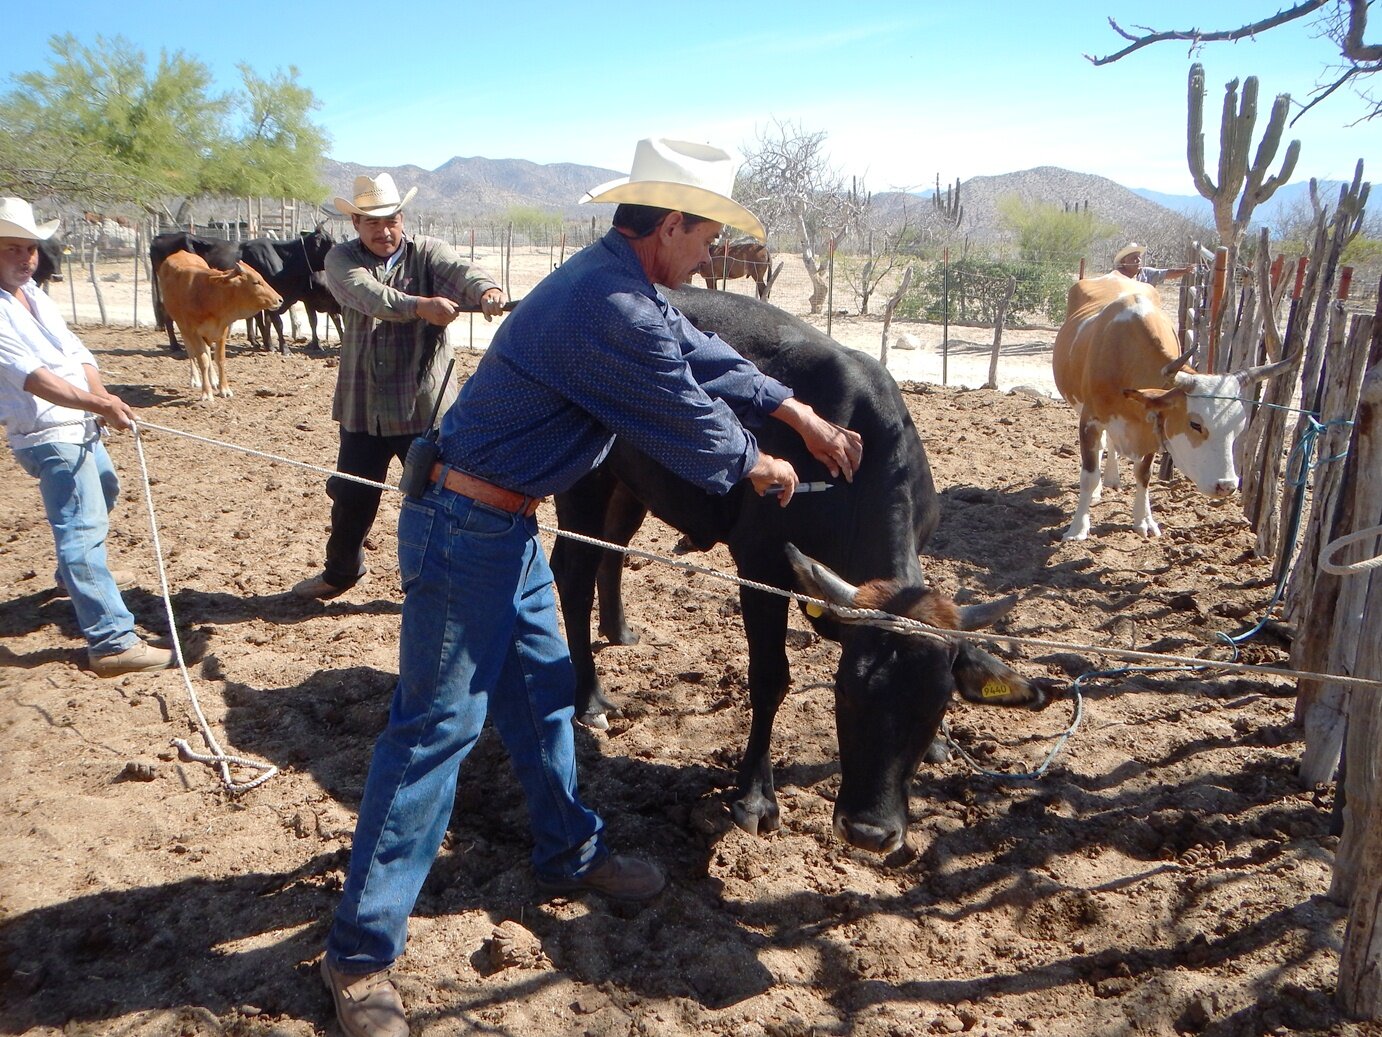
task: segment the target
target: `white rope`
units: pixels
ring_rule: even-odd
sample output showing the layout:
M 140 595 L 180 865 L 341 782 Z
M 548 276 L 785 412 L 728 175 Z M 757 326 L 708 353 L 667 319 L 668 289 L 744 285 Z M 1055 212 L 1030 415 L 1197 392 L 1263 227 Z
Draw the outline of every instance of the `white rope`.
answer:
M 1382 554 L 1375 555 L 1371 558 L 1352 563 L 1339 563 L 1334 561 L 1336 554 L 1344 547 L 1374 538 L 1382 537 L 1382 524 L 1357 531 L 1331 541 L 1321 552 L 1321 567 L 1325 572 L 1336 575 L 1357 575 L 1382 566 Z
M 276 766 L 226 754 L 220 747 L 202 710 L 188 673 L 173 612 L 151 489 L 151 484 L 139 426 L 133 427 L 135 445 L 143 480 L 143 486 L 164 605 L 177 665 L 204 741 L 211 751 L 210 755 L 196 754 L 183 739 L 173 739 L 172 743 L 186 760 L 214 765 L 218 768 L 223 786 L 232 793 L 246 792 L 271 779 L 279 770 Z M 236 781 L 229 770 L 232 765 L 260 772 L 258 776 L 246 781 Z
M 850 608 L 721 571 L 554 527 L 540 524 L 539 528 L 544 532 L 629 556 L 643 558 L 669 567 L 703 575 L 736 585 L 787 598 L 802 605 L 828 610 L 847 620 L 866 621 L 873 625 L 901 633 L 964 641 L 998 641 L 1011 645 L 1060 651 L 1084 652 L 1117 659 L 1171 666 L 1183 666 L 1318 681 L 1382 691 L 1382 680 L 1164 654 L 987 632 L 963 631 L 937 627 L 878 610 Z M 253 449 L 165 427 L 143 422 L 143 427 L 157 429 L 175 435 L 393 492 L 403 492 L 397 487 Z

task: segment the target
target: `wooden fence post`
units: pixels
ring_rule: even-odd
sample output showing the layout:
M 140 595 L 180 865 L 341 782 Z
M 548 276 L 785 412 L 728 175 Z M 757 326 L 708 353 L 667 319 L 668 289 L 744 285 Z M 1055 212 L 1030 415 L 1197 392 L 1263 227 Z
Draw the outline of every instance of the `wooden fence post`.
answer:
M 1349 915 L 1341 956 L 1336 998 L 1342 1010 L 1356 1019 L 1382 1019 L 1382 860 L 1382 800 L 1377 779 L 1382 771 L 1382 693 L 1355 688 L 1348 697 L 1348 764 L 1345 785 L 1344 828 L 1336 857 L 1331 897 L 1349 904 Z M 1353 495 L 1353 531 L 1382 526 L 1382 364 L 1373 365 L 1364 381 L 1349 465 L 1356 478 Z M 1358 649 L 1350 672 L 1355 676 L 1382 680 L 1382 640 L 1375 636 L 1358 638 L 1359 631 L 1382 630 L 1382 569 L 1374 568 L 1343 577 L 1348 587 L 1341 596 L 1336 629 Z M 1354 561 L 1377 554 L 1378 537 L 1352 547 Z
M 1015 275 L 1009 274 L 1003 295 L 996 305 L 994 336 L 987 381 L 984 388 L 998 389 L 997 375 L 1002 336 L 1007 312 L 1015 293 L 1017 281 Z
M 1332 423 L 1322 445 L 1334 455 L 1341 455 L 1350 438 L 1341 422 L 1355 416 L 1353 445 L 1344 461 L 1322 467 L 1316 474 L 1314 505 L 1296 571 L 1288 598 L 1287 618 L 1299 627 L 1291 652 L 1291 667 L 1315 672 L 1353 673 L 1353 653 L 1360 647 L 1356 617 L 1344 602 L 1352 588 L 1338 576 L 1317 569 L 1318 546 L 1370 523 L 1356 512 L 1357 486 L 1378 479 L 1378 471 L 1361 468 L 1357 450 L 1358 430 L 1364 422 L 1363 407 L 1357 403 L 1367 367 L 1377 376 L 1382 340 L 1375 318 L 1354 317 L 1348 338 L 1349 348 L 1335 358 L 1327 407 Z M 1295 715 L 1304 727 L 1306 745 L 1300 765 L 1301 780 L 1310 786 L 1332 780 L 1343 746 L 1347 696 L 1342 688 L 1323 682 L 1300 680 Z

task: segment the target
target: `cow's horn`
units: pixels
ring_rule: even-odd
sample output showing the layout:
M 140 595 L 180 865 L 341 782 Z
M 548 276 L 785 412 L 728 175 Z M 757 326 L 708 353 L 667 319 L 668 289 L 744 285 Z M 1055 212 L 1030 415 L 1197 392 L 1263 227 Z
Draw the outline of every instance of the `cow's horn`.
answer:
M 858 592 L 857 588 L 822 564 L 806 556 L 791 543 L 786 543 L 785 552 L 800 582 L 803 591 L 809 595 L 825 599 L 839 605 L 852 606 Z
M 1194 352 L 1193 344 L 1189 349 L 1175 360 L 1166 365 L 1162 371 L 1162 378 L 1170 378 L 1189 364 Z
M 1299 350 L 1291 355 L 1274 363 L 1247 368 L 1235 373 L 1242 385 L 1246 386 L 1265 379 L 1285 370 L 1298 359 Z
M 1019 600 L 1016 594 L 988 603 L 966 606 L 960 609 L 959 629 L 968 631 L 986 628 L 1007 614 Z

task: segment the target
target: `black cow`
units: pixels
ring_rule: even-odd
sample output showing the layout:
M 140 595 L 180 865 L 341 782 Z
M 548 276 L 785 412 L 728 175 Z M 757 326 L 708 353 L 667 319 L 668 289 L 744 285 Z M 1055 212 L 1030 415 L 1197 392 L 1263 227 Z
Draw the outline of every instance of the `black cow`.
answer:
M 906 615 L 952 629 L 976 628 L 996 620 L 1016 599 L 965 612 L 925 585 L 918 555 L 939 520 L 939 505 L 926 454 L 894 380 L 880 364 L 864 354 L 840 347 L 820 331 L 770 305 L 736 294 L 687 288 L 668 296 L 699 329 L 719 334 L 762 370 L 787 384 L 822 416 L 862 434 L 864 458 L 853 482 L 795 497 L 785 509 L 742 482 L 723 497 L 710 496 L 675 476 L 619 439 L 602 465 L 556 501 L 561 527 L 626 544 L 649 509 L 701 548 L 726 542 L 741 576 L 758 582 Z M 834 825 L 837 836 L 854 845 L 883 853 L 899 847 L 906 833 L 909 783 L 929 747 L 954 689 L 971 702 L 1042 707 L 1050 700 L 1050 682 L 1026 680 L 969 642 L 898 633 L 867 625 L 845 623 L 828 614 L 810 619 L 818 631 L 843 646 L 836 679 L 836 712 L 841 774 Z M 732 807 L 736 824 L 754 835 L 779 828 L 770 754 L 772 721 L 791 681 L 786 653 L 787 599 L 744 588 L 740 602 L 748 646 L 752 722 Z M 577 715 L 599 722 L 607 706 L 592 661 L 589 617 L 600 570 L 601 632 L 613 643 L 633 643 L 617 595 L 621 565 L 601 565 L 602 550 L 559 537 L 551 557 L 577 677 Z M 764 451 L 792 462 L 802 480 L 829 480 L 829 473 L 809 455 L 798 435 L 781 422 L 769 419 L 757 434 Z
M 240 245 L 240 258 L 262 275 L 269 284 L 284 300 L 277 311 L 260 313 L 257 318 L 264 345 L 272 351 L 273 345 L 269 332 L 270 322 L 276 332 L 280 353 L 288 352 L 282 325 L 282 316 L 292 304 L 312 297 L 319 303 L 324 302 L 314 285 L 313 277 L 324 269 L 325 257 L 335 241 L 320 223 L 312 232 L 300 232 L 297 238 L 285 240 L 253 239 Z M 311 349 L 320 349 L 315 322 L 313 318 Z
M 237 245 L 224 239 L 204 237 L 181 231 L 171 231 L 156 236 L 150 241 L 151 288 L 156 327 L 166 329 L 170 349 L 176 351 L 182 350 L 175 335 L 174 322 L 168 319 L 162 301 L 158 278 L 158 271 L 168 256 L 181 251 L 191 252 L 202 257 L 212 269 L 234 270 L 240 257 Z
M 312 273 L 312 289 L 302 301 L 312 328 L 312 348 L 320 349 L 316 333 L 316 326 L 318 314 L 326 315 L 335 326 L 339 341 L 343 341 L 342 309 L 339 302 L 327 287 L 325 273 Z
M 38 262 L 33 278 L 38 286 L 43 289 L 49 282 L 63 282 L 63 266 L 64 246 L 61 240 L 54 238 L 38 241 Z

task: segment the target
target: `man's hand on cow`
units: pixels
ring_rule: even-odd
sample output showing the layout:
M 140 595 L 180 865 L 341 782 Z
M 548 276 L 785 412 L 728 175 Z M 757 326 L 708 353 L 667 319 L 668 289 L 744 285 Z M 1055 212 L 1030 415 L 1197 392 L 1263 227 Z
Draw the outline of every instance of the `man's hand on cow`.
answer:
M 862 460 L 862 437 L 855 431 L 841 427 L 821 417 L 808 405 L 794 398 L 789 398 L 772 414 L 796 430 L 814 458 L 825 466 L 832 476 L 837 478 L 842 474 L 850 483 Z
M 502 314 L 506 299 L 502 290 L 498 288 L 492 288 L 485 291 L 480 298 L 480 309 L 487 322 L 492 322 L 493 318 Z
M 779 506 L 785 507 L 791 500 L 799 481 L 796 471 L 789 462 L 760 452 L 758 460 L 746 475 L 758 496 L 765 496 L 772 487 L 780 487 Z
M 417 302 L 417 316 L 432 325 L 444 327 L 453 322 L 460 313 L 460 307 L 453 301 L 443 297 L 420 297 Z

